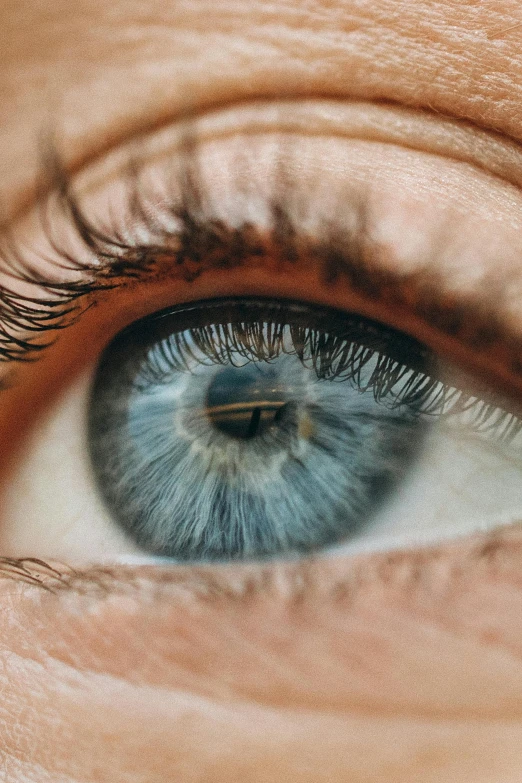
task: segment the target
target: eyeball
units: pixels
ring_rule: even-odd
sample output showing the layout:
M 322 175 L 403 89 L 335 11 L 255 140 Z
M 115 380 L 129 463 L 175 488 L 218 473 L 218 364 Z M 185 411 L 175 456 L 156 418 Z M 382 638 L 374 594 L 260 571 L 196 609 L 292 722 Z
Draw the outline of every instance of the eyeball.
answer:
M 345 540 L 366 524 L 389 495 L 398 490 L 430 427 L 420 414 L 426 395 L 430 355 L 417 342 L 368 320 L 312 305 L 276 301 L 230 300 L 179 307 L 138 322 L 119 335 L 104 352 L 92 390 L 89 414 L 89 442 L 92 464 L 101 493 L 113 518 L 142 549 L 155 555 L 180 560 L 223 560 L 311 552 Z

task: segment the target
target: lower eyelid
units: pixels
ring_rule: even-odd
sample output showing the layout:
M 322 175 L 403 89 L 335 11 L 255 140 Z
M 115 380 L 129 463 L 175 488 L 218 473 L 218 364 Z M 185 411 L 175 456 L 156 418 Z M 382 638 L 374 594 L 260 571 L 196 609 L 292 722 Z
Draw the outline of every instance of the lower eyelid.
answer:
M 521 654 L 519 612 L 522 596 L 518 586 L 522 548 L 520 530 L 510 529 L 423 551 L 327 560 L 322 558 L 290 565 L 183 568 L 96 567 L 77 574 L 54 594 L 26 588 L 16 617 L 17 629 L 4 629 L 15 637 L 24 626 L 24 642 L 43 655 L 82 670 L 103 672 L 132 681 L 170 688 L 188 687 L 191 692 L 222 698 L 221 688 L 226 680 L 228 697 L 274 706 L 292 699 L 294 706 L 330 709 L 350 709 L 445 718 L 501 716 L 508 707 L 518 715 L 521 686 L 516 655 Z M 511 618 L 510 630 L 497 635 L 485 658 L 481 635 L 488 626 L 494 627 L 499 603 Z M 470 660 L 479 666 L 481 686 L 478 690 L 470 679 L 468 689 L 454 688 L 469 679 Z M 427 656 L 438 675 L 426 683 L 424 667 L 416 665 Z M 473 596 L 489 596 L 478 618 Z M 387 688 L 374 678 L 375 667 L 386 674 Z M 241 658 L 241 670 L 233 663 Z

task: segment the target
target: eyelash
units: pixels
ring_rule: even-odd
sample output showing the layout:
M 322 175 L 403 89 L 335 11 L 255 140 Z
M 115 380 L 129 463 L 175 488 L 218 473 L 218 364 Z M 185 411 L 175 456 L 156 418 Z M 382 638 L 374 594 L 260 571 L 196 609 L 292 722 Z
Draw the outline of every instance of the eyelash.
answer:
M 158 258 L 166 259 L 171 271 L 175 270 L 189 283 L 211 268 L 234 268 L 269 254 L 273 259 L 276 253 L 281 263 L 294 263 L 299 256 L 296 231 L 285 207 L 284 198 L 271 204 L 271 235 L 263 237 L 253 224 L 245 223 L 237 228 L 230 228 L 221 221 L 206 216 L 195 163 L 197 154 L 193 143 L 188 143 L 183 158 L 181 197 L 179 204 L 170 208 L 170 217 L 176 219 L 178 230 L 166 231 L 142 201 L 137 169 L 131 167 L 128 179 L 131 191 L 127 221 L 129 226 L 139 225 L 149 233 L 151 240 L 146 244 L 122 236 L 133 232 L 127 226 L 113 227 L 111 235 L 105 227 L 95 225 L 84 213 L 72 190 L 71 181 L 56 151 L 51 148 L 43 161 L 45 177 L 55 198 L 39 203 L 41 222 L 46 240 L 58 259 L 54 264 L 63 270 L 80 273 L 80 278 L 62 282 L 41 276 L 27 258 L 27 253 L 6 233 L 0 252 L 11 278 L 33 287 L 38 293 L 33 296 L 20 293 L 7 286 L 0 286 L 0 361 L 33 361 L 54 339 L 41 340 L 40 335 L 58 331 L 72 324 L 84 310 L 79 303 L 98 292 L 116 288 L 128 281 L 136 281 L 152 273 Z M 93 260 L 91 264 L 79 262 L 53 238 L 53 220 L 59 213 L 63 216 Z
M 146 388 L 170 381 L 173 373 L 191 373 L 193 364 L 239 366 L 253 362 L 269 363 L 284 352 L 297 356 L 305 368 L 313 369 L 319 379 L 349 383 L 357 391 L 373 394 L 374 400 L 390 409 L 408 407 L 426 420 L 455 418 L 464 414 L 466 430 L 506 443 L 514 439 L 522 428 L 522 418 L 493 402 L 441 380 L 432 354 L 420 343 L 407 335 L 368 319 L 329 309 L 325 310 L 295 302 L 241 298 L 212 300 L 167 309 L 136 322 L 120 333 L 113 344 L 125 345 L 129 340 L 132 348 L 131 376 L 138 366 L 141 384 Z M 325 315 L 328 327 L 317 326 Z M 172 328 L 173 316 L 179 328 Z M 290 344 L 288 340 L 287 326 L 290 331 Z
M 38 204 L 44 236 L 57 257 L 54 266 L 75 276 L 65 282 L 41 275 L 29 260 L 27 251 L 5 230 L 0 252 L 10 277 L 34 290 L 34 295 L 21 293 L 6 285 L 0 285 L 0 361 L 32 361 L 55 340 L 56 333 L 74 322 L 88 306 L 93 295 L 158 273 L 166 265 L 171 279 L 176 275 L 189 283 L 209 269 L 229 269 L 256 263 L 267 257 L 277 270 L 290 266 L 305 255 L 317 262 L 324 284 L 333 286 L 342 277 L 354 292 L 395 309 L 405 308 L 442 334 L 457 336 L 473 350 L 503 345 L 503 354 L 510 356 L 510 371 L 514 374 L 522 373 L 519 345 L 504 334 L 495 312 L 473 302 L 456 302 L 444 296 L 444 282 L 436 280 L 433 272 L 420 272 L 400 279 L 372 263 L 363 208 L 357 231 L 343 232 L 330 225 L 324 225 L 320 239 L 303 236 L 296 227 L 292 215 L 292 183 L 283 167 L 279 167 L 274 190 L 278 195 L 268 203 L 269 229 L 262 231 L 249 221 L 233 228 L 213 216 L 207 204 L 198 166 L 198 141 L 189 137 L 182 146 L 178 176 L 180 200 L 157 213 L 144 199 L 139 178 L 139 166 L 130 164 L 128 174 L 129 198 L 124 225 L 107 227 L 93 223 L 85 213 L 73 191 L 70 178 L 56 150 L 50 147 L 41 164 L 52 196 Z M 52 236 L 56 215 L 64 217 L 93 262 L 80 262 Z M 138 239 L 136 226 L 150 238 L 146 243 Z M 167 214 L 170 220 L 168 229 L 161 221 Z

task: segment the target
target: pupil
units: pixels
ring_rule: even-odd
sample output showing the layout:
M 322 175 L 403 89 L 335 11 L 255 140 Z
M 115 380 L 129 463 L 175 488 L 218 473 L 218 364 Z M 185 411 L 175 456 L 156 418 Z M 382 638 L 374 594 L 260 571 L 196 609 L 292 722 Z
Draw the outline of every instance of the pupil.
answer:
M 278 373 L 272 365 L 258 363 L 251 363 L 242 367 L 226 367 L 215 375 L 208 390 L 206 401 L 206 413 L 215 428 L 230 437 L 238 439 L 250 439 L 263 434 L 273 425 L 279 421 L 281 412 L 286 403 L 285 388 L 278 377 Z

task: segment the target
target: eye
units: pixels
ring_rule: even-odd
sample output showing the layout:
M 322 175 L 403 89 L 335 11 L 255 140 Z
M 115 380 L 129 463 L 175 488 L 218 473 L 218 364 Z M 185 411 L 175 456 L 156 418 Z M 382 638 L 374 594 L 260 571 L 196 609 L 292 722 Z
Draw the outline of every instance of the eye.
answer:
M 457 438 L 474 442 L 474 459 L 487 455 L 483 440 L 512 447 L 522 424 L 516 416 L 442 380 L 444 369 L 429 350 L 407 336 L 364 318 L 301 303 L 238 299 L 195 303 L 152 315 L 124 330 L 106 349 L 96 373 L 89 404 L 88 439 L 93 471 L 111 517 L 144 552 L 177 560 L 219 560 L 305 553 L 361 538 L 394 500 L 404 495 L 408 480 L 427 450 L 432 461 L 438 449 L 434 434 L 452 444 L 458 460 Z
M 144 551 L 177 559 L 226 559 L 313 551 L 355 535 L 390 493 L 396 492 L 425 437 L 426 427 L 420 414 L 426 405 L 432 408 L 439 391 L 428 376 L 429 354 L 413 341 L 367 320 L 302 303 L 243 300 L 203 302 L 158 314 L 137 323 L 118 336 L 105 351 L 94 382 L 89 409 L 89 441 L 93 470 L 110 513 Z
M 476 213 L 468 208 L 466 189 L 514 210 L 513 193 L 486 176 L 421 156 L 400 209 L 393 195 L 399 169 L 412 161 L 408 151 L 363 143 L 300 141 L 285 158 L 279 141 L 263 137 L 186 151 L 174 178 L 162 160 L 91 195 L 87 186 L 80 200 L 62 187 L 60 211 L 47 214 L 53 230 L 31 255 L 45 260 L 47 295 L 29 300 L 22 315 L 49 313 L 52 327 L 67 325 L 67 311 L 90 285 L 91 305 L 35 363 L 20 369 L 4 396 L 0 547 L 7 554 L 86 560 L 135 556 L 193 562 L 298 555 L 346 548 L 399 546 L 464 532 L 516 519 L 522 506 L 519 412 L 516 393 L 516 364 L 508 360 L 509 341 L 493 343 L 502 326 L 499 306 L 491 319 L 477 273 L 471 284 L 463 274 L 471 247 L 485 270 L 499 249 L 492 212 L 479 198 Z M 10 414 L 24 397 L 25 436 L 9 451 Z M 521 252 L 517 224 L 502 219 L 504 259 Z M 486 324 L 489 328 L 484 352 L 473 348 Z M 21 343 L 12 331 L 9 351 L 18 352 Z M 334 150 L 336 171 L 324 172 Z M 438 197 L 427 203 L 423 195 L 430 188 Z M 58 268 L 61 278 L 48 283 Z

